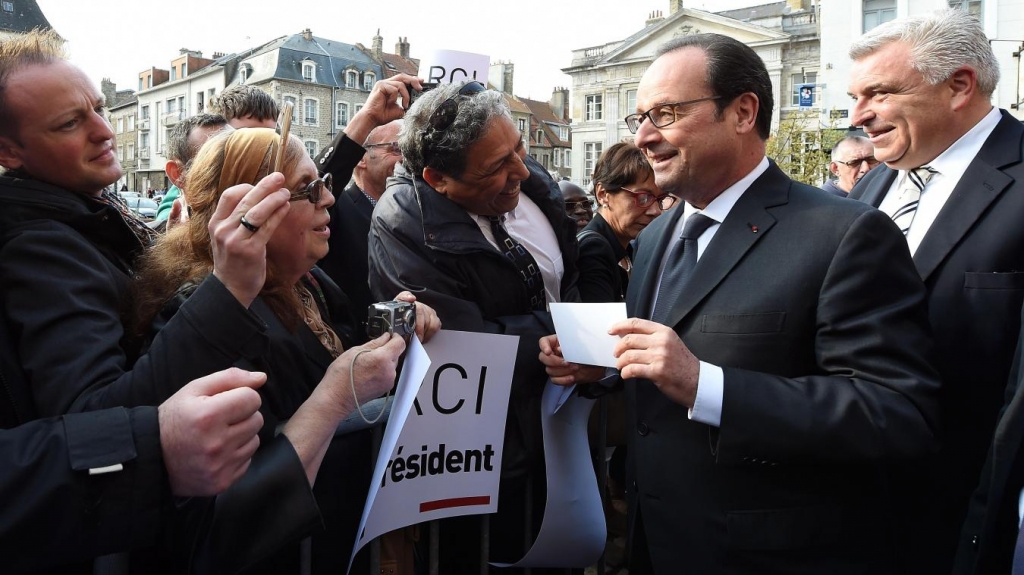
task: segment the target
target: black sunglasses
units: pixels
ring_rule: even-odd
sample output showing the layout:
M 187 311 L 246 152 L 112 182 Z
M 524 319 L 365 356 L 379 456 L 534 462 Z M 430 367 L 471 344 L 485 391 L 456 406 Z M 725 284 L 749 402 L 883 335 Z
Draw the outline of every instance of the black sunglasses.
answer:
M 459 101 L 461 97 L 470 97 L 486 90 L 486 87 L 481 83 L 474 80 L 463 85 L 458 92 L 441 103 L 434 111 L 428 119 L 428 123 L 431 129 L 435 131 L 439 131 L 444 130 L 451 126 L 458 114 Z
M 308 199 L 310 203 L 316 205 L 321 201 L 323 194 L 325 188 L 329 193 L 332 192 L 332 184 L 333 180 L 331 172 L 321 178 L 317 178 L 302 188 L 300 191 L 294 192 L 290 195 L 289 201 L 296 201 L 304 199 Z

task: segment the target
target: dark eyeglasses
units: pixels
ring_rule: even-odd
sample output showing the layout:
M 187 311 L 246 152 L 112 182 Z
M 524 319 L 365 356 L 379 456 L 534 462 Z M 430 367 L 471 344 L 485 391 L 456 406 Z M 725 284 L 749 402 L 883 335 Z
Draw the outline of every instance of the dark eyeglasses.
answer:
M 382 143 L 368 144 L 363 147 L 368 149 L 373 148 L 384 148 L 383 152 L 397 155 L 401 155 L 401 151 L 397 142 L 380 142 Z
M 876 166 L 879 162 L 875 157 L 871 156 L 867 156 L 865 157 L 852 159 L 847 161 L 836 160 L 837 163 L 845 165 L 851 168 L 859 168 L 863 162 L 867 162 L 869 166 Z
M 565 204 L 567 211 L 575 211 L 581 209 L 588 210 L 592 208 L 593 204 L 592 200 L 588 199 L 573 201 L 566 201 Z
M 662 211 L 667 210 L 673 206 L 677 198 L 675 196 L 667 194 L 659 196 L 655 196 L 649 192 L 643 191 L 636 191 L 623 187 L 618 189 L 631 193 L 636 207 L 645 209 L 650 206 L 656 201 Z
M 448 98 L 437 107 L 428 119 L 428 123 L 431 129 L 435 131 L 441 131 L 446 129 L 451 126 L 458 114 L 459 100 L 462 97 L 470 97 L 487 89 L 481 82 L 472 81 L 474 82 L 468 82 L 461 87 L 458 93 Z
M 289 201 L 296 201 L 304 199 L 308 199 L 310 203 L 316 205 L 321 201 L 324 188 L 330 193 L 332 192 L 332 183 L 333 179 L 331 173 L 328 173 L 321 178 L 317 178 L 302 188 L 300 191 L 294 192 L 290 195 Z
M 669 126 L 679 119 L 677 112 L 679 108 L 689 105 L 707 101 L 722 99 L 718 96 L 684 101 L 661 104 L 650 109 L 645 112 L 627 116 L 624 120 L 630 132 L 635 134 L 645 119 L 649 119 L 656 128 L 663 128 Z

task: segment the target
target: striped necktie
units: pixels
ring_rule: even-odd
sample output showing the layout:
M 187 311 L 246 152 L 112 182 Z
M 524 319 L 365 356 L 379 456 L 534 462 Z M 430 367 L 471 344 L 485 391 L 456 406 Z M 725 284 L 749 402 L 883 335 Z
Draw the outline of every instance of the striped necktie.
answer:
M 908 233 L 918 207 L 921 194 L 930 179 L 937 171 L 926 165 L 909 171 L 906 178 L 897 190 L 897 197 L 898 201 L 894 210 L 888 214 L 904 234 Z

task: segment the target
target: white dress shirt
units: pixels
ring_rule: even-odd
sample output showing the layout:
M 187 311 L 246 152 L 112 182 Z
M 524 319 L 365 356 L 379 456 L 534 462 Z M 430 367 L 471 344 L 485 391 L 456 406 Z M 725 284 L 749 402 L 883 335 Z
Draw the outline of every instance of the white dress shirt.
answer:
M 509 235 L 521 244 L 532 255 L 540 270 L 543 280 L 548 304 L 560 301 L 560 284 L 564 274 L 564 264 L 557 237 L 548 219 L 536 204 L 525 194 L 520 193 L 518 206 L 505 214 L 504 226 Z M 490 221 L 487 217 L 470 213 L 488 242 L 497 250 L 498 247 L 493 234 Z
M 661 262 L 658 275 L 659 280 L 652 301 L 652 309 L 647 311 L 649 317 L 657 300 L 661 277 L 664 272 L 668 257 L 680 237 L 687 218 L 695 213 L 700 213 L 716 222 L 707 228 L 697 239 L 697 261 L 701 258 L 720 226 L 736 203 L 755 180 L 768 170 L 769 162 L 767 158 L 762 158 L 761 162 L 749 173 L 724 191 L 701 211 L 685 202 L 684 213 L 679 219 Z M 717 427 L 720 427 L 724 392 L 724 375 L 721 367 L 699 360 L 698 384 L 694 406 L 688 410 L 689 419 Z
M 919 204 L 906 237 L 911 254 L 915 254 L 925 235 L 958 184 L 964 173 L 996 126 L 1001 118 L 1000 110 L 994 107 L 977 124 L 937 157 L 926 164 L 937 171 L 929 180 L 920 196 Z M 887 213 L 893 213 L 900 201 L 896 192 L 907 177 L 908 170 L 899 170 L 898 175 L 879 206 L 880 210 Z

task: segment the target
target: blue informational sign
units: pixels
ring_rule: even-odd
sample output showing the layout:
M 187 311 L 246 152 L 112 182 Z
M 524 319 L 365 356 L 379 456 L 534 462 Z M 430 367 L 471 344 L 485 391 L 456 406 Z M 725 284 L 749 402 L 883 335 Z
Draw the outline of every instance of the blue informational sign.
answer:
M 814 94 L 815 84 L 798 84 L 799 106 L 801 108 L 809 108 L 814 106 Z

